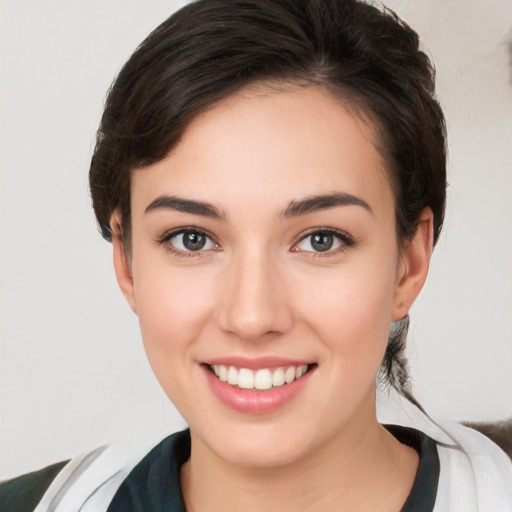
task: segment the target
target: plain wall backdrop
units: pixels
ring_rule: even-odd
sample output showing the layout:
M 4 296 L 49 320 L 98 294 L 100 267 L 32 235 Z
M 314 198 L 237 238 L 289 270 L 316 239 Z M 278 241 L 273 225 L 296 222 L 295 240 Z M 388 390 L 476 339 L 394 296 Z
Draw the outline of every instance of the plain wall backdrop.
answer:
M 98 234 L 87 188 L 87 171 L 105 94 L 117 71 L 142 39 L 183 2 L 132 0 L 45 0 L 0 0 L 0 479 L 48 465 L 110 440 L 164 435 L 185 425 L 158 385 L 145 358 L 136 319 L 118 289 L 112 266 L 111 246 Z M 512 416 L 512 90 L 507 49 L 512 23 L 512 3 L 508 0 L 433 0 L 418 2 L 394 0 L 386 2 L 419 32 L 437 67 L 438 93 L 446 114 L 449 132 L 449 199 L 444 235 L 435 249 L 428 283 L 411 313 L 412 323 L 408 349 L 415 393 L 431 415 L 474 420 L 491 420 Z

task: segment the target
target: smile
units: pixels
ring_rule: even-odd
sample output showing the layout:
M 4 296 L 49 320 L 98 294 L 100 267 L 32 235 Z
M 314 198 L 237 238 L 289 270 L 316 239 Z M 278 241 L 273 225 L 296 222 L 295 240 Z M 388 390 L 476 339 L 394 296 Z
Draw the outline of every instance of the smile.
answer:
M 306 363 L 306 361 L 288 361 L 276 358 L 266 358 L 249 360 L 238 358 L 226 358 L 222 360 L 204 362 L 200 366 L 212 392 L 225 405 L 238 412 L 255 414 L 270 413 L 279 409 L 293 400 L 307 385 L 318 366 L 316 363 Z
M 256 370 L 252 370 L 247 368 L 238 368 L 230 366 L 215 364 L 216 365 L 208 365 L 215 375 L 223 382 L 241 389 L 250 390 L 254 389 L 259 390 L 267 390 L 289 384 L 296 380 L 301 378 L 308 370 L 308 365 L 280 367 L 274 369 L 264 368 Z

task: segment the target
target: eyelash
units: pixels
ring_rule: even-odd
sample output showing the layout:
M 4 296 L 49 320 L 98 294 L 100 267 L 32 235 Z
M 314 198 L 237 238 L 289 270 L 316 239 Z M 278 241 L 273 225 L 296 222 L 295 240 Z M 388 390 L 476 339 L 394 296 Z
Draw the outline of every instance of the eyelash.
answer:
M 300 238 L 291 248 L 291 252 L 296 252 L 309 253 L 308 256 L 313 257 L 324 257 L 343 252 L 356 245 L 356 240 L 346 233 L 332 228 L 314 228 Z M 197 257 L 207 251 L 221 251 L 222 249 L 212 236 L 205 231 L 194 227 L 189 227 L 168 231 L 156 240 L 160 245 L 165 245 L 167 250 L 173 254 L 182 257 Z M 333 249 L 329 248 L 324 251 L 319 251 L 299 249 L 298 245 L 314 235 L 325 235 L 334 237 L 337 241 L 339 245 Z M 176 247 L 171 241 L 174 237 L 189 234 L 201 236 L 207 239 L 205 244 L 213 244 L 213 247 L 209 247 L 205 249 L 201 248 L 197 250 L 183 250 Z
M 330 228 L 314 228 L 300 238 L 292 247 L 292 252 L 296 252 L 309 253 L 308 256 L 313 257 L 326 257 L 343 252 L 356 245 L 356 240 L 345 232 Z M 338 241 L 339 245 L 333 249 L 330 248 L 324 251 L 313 251 L 301 250 L 297 248 L 298 245 L 314 235 L 325 235 L 334 237 Z M 309 244 L 312 244 L 311 240 Z
M 212 236 L 203 230 L 192 227 L 187 228 L 181 228 L 167 232 L 157 239 L 158 244 L 165 245 L 168 251 L 177 256 L 184 257 L 196 257 L 203 254 L 204 252 L 212 250 L 221 250 L 221 248 Z M 181 235 L 185 235 L 188 234 L 201 236 L 206 238 L 206 244 L 210 243 L 214 245 L 205 249 L 201 248 L 195 251 L 193 250 L 183 250 L 176 247 L 171 241 L 172 239 Z

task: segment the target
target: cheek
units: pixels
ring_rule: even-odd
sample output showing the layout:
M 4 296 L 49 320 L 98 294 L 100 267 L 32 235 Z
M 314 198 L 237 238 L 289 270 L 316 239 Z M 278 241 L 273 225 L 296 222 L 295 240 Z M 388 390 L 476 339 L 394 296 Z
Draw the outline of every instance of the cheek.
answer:
M 303 281 L 304 287 L 297 296 L 304 299 L 299 308 L 305 316 L 306 321 L 314 331 L 318 332 L 329 350 L 341 357 L 332 360 L 344 365 L 349 373 L 371 366 L 378 371 L 387 343 L 391 319 L 392 300 L 394 291 L 394 260 L 388 262 L 382 261 L 382 266 L 365 264 L 347 265 L 334 272 L 321 276 L 317 274 L 314 282 Z
M 177 269 L 169 266 L 146 265 L 141 267 L 142 274 L 134 271 L 134 281 L 135 297 L 142 336 L 147 356 L 155 374 L 166 391 L 170 394 L 178 376 L 194 364 L 190 349 L 211 317 L 211 311 L 214 300 L 207 276 L 198 275 L 198 269 L 186 268 Z

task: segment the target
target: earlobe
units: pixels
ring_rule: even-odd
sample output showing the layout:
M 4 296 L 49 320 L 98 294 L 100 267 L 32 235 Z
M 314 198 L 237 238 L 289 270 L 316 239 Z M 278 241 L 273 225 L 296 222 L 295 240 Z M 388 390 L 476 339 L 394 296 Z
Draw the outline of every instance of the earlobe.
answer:
M 433 248 L 433 214 L 430 208 L 425 208 L 421 213 L 419 222 L 415 233 L 413 237 L 405 243 L 401 253 L 401 261 L 399 267 L 397 278 L 397 283 L 393 302 L 392 321 L 400 320 L 406 316 L 425 283 L 429 268 L 431 255 Z
M 113 259 L 116 276 L 119 286 L 130 306 L 132 310 L 136 313 L 136 309 L 133 279 L 131 269 L 131 262 L 128 261 L 124 246 L 122 234 L 122 226 L 120 213 L 116 211 L 112 215 L 110 224 L 111 226 L 113 250 Z

